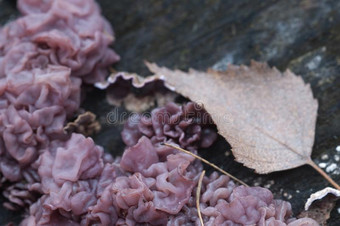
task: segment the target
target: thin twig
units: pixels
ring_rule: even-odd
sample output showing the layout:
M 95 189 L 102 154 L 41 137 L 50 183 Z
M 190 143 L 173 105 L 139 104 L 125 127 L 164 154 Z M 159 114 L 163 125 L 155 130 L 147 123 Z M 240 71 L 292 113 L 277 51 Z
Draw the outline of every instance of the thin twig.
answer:
M 230 174 L 217 166 L 215 164 L 211 163 L 203 158 L 188 151 L 177 146 L 167 143 L 163 143 L 163 145 L 176 149 L 192 156 L 198 159 L 212 167 L 224 174 L 228 176 L 239 183 L 245 186 L 249 187 L 246 183 Z
M 109 67 L 109 69 L 110 73 L 114 73 L 113 74 L 118 72 L 112 67 Z
M 338 184 L 319 167 L 311 160 L 307 162 L 310 166 L 311 166 L 320 174 L 333 186 L 338 190 L 340 190 L 340 188 L 339 184 Z
M 205 170 L 203 170 L 201 174 L 199 179 L 198 184 L 196 195 L 196 205 L 199 219 L 201 223 L 201 226 L 204 226 L 204 224 L 200 209 L 200 197 L 202 184 L 205 173 Z

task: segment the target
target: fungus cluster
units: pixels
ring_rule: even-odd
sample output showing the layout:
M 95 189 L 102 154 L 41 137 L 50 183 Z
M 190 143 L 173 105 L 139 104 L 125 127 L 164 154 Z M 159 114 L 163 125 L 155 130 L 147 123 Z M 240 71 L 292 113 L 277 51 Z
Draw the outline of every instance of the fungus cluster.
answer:
M 8 200 L 4 205 L 11 210 L 26 208 L 27 214 L 21 225 L 198 225 L 199 221 L 195 204 L 198 179 L 203 167 L 201 163 L 193 157 L 161 144 L 165 142 L 176 144 L 196 153 L 199 147 L 210 147 L 217 135 L 211 124 L 206 112 L 190 102 L 182 106 L 172 103 L 153 110 L 150 116 L 140 115 L 128 120 L 122 133 L 122 138 L 127 147 L 122 157 L 115 158 L 104 152 L 103 148 L 95 144 L 92 139 L 76 133 L 65 134 L 63 128 L 68 118 L 72 116 L 79 107 L 82 83 L 92 84 L 103 81 L 107 75 L 108 66 L 120 59 L 109 46 L 114 41 L 113 32 L 109 24 L 101 15 L 98 5 L 92 0 L 18 0 L 18 7 L 23 16 L 5 25 L 0 31 L 0 177 L 3 194 Z M 312 220 L 307 218 L 299 219 L 292 218 L 291 205 L 287 202 L 273 199 L 272 193 L 265 188 L 238 186 L 225 175 L 219 176 L 216 172 L 203 179 L 200 205 L 205 225 L 318 225 Z

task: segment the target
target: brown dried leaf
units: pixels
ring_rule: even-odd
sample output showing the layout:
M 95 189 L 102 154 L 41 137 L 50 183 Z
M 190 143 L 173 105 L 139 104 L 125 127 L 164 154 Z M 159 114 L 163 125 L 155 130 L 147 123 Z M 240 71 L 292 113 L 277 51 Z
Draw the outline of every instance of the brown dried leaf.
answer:
M 258 173 L 266 173 L 294 168 L 306 164 L 314 164 L 310 157 L 314 140 L 314 134 L 318 103 L 313 97 L 310 86 L 304 83 L 302 79 L 288 70 L 283 73 L 274 68 L 269 68 L 267 64 L 252 62 L 251 67 L 230 65 L 225 73 L 211 70 L 200 72 L 191 69 L 188 73 L 178 70 L 173 71 L 153 64 L 146 63 L 150 70 L 158 76 L 164 76 L 167 84 L 173 87 L 179 93 L 198 103 L 202 103 L 216 124 L 221 135 L 225 137 L 230 144 L 237 161 L 242 163 L 248 167 L 255 169 Z
M 85 136 L 90 136 L 96 133 L 101 129 L 101 125 L 100 124 L 96 119 L 96 115 L 91 112 L 86 112 L 77 116 L 77 118 L 73 121 L 75 122 L 70 122 L 64 127 L 64 131 L 68 134 L 70 134 L 74 132 L 83 134 Z
M 313 193 L 307 201 L 305 205 L 305 211 L 299 214 L 298 218 L 305 217 L 309 217 L 315 220 L 321 225 L 327 225 L 327 221 L 330 217 L 331 212 L 335 205 L 336 199 L 337 201 L 340 197 L 340 191 L 329 187 L 326 188 L 317 192 Z

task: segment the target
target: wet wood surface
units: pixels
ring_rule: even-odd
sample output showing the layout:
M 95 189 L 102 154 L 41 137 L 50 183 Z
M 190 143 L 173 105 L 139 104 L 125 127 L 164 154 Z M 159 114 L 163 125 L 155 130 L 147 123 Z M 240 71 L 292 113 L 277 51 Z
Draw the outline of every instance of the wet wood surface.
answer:
M 340 143 L 340 1 L 336 0 L 264 0 L 190 0 L 186 1 L 174 0 L 143 0 L 139 1 L 131 0 L 118 1 L 99 0 L 103 13 L 113 25 L 116 35 L 116 41 L 113 47 L 121 56 L 121 61 L 113 67 L 117 70 L 135 72 L 145 76 L 149 74 L 142 61 L 147 60 L 173 68 L 188 69 L 189 67 L 204 70 L 210 67 L 224 71 L 228 64 L 249 64 L 250 60 L 265 61 L 281 70 L 289 69 L 302 76 L 305 81 L 311 84 L 314 95 L 319 100 L 319 107 L 315 143 L 312 157 L 317 163 L 336 164 L 338 168 L 340 164 L 334 157 L 340 154 L 334 150 Z M 224 155 L 229 146 L 223 139 L 219 139 L 212 149 L 199 151 L 202 156 L 250 184 L 269 187 L 277 198 L 289 200 L 292 204 L 295 215 L 302 211 L 304 203 L 311 193 L 328 186 L 327 182 L 309 167 L 305 166 L 282 172 L 261 176 L 233 161 L 232 155 Z M 92 90 L 85 100 L 83 107 L 96 113 L 102 124 L 103 130 L 94 137 L 97 143 L 103 145 L 107 151 L 115 155 L 121 154 L 124 149 L 120 136 L 121 124 L 113 126 L 106 122 L 106 115 L 115 109 L 106 103 L 104 91 Z M 0 25 L 19 16 L 15 6 L 15 1 L 0 0 Z M 0 225 L 19 218 L 19 214 L 0 209 Z M 340 215 L 337 211 L 340 206 L 339 201 L 332 212 L 328 225 L 340 225 Z M 328 173 L 340 184 L 340 169 Z M 123 108 L 118 108 L 118 112 L 124 112 Z

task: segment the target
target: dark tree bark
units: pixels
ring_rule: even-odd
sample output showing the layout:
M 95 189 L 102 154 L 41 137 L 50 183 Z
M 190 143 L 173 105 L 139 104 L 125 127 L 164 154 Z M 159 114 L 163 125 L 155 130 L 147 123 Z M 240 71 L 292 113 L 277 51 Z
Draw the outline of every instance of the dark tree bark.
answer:
M 150 74 L 142 61 L 147 60 L 172 68 L 188 69 L 190 67 L 203 70 L 210 67 L 224 71 L 228 63 L 239 64 L 248 64 L 250 60 L 265 61 L 281 70 L 289 69 L 303 77 L 305 81 L 311 84 L 314 95 L 319 100 L 319 107 L 313 158 L 316 162 L 337 163 L 334 159 L 336 146 L 340 144 L 340 13 L 340 0 L 306 0 L 302 1 L 288 0 L 191 0 L 187 1 L 173 0 L 143 0 L 139 1 L 131 0 L 118 1 L 99 0 L 103 13 L 113 25 L 116 35 L 116 41 L 113 47 L 121 56 L 121 62 L 114 66 L 116 70 L 135 72 L 144 75 Z M 311 193 L 328 186 L 326 181 L 308 166 L 263 176 L 258 175 L 233 161 L 232 155 L 226 156 L 225 152 L 227 143 L 220 138 L 213 148 L 199 152 L 202 156 L 252 185 L 268 186 L 277 198 L 289 200 L 292 204 L 295 215 L 302 211 L 304 203 Z M 119 136 L 122 125 L 113 126 L 106 123 L 106 115 L 114 108 L 106 103 L 104 91 L 89 89 L 96 95 L 87 95 L 83 108 L 95 112 L 102 123 L 103 130 L 94 137 L 97 143 L 103 146 L 114 155 L 120 155 L 125 148 Z M 0 0 L 0 25 L 19 15 L 15 7 L 14 1 Z M 7 211 L 1 208 L 0 225 L 13 220 L 20 221 L 18 214 Z M 328 225 L 340 225 L 340 216 L 336 209 L 340 207 L 339 201 L 331 215 Z M 330 174 L 335 181 L 340 182 L 340 172 Z M 120 113 L 124 111 L 123 107 L 119 109 Z

